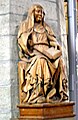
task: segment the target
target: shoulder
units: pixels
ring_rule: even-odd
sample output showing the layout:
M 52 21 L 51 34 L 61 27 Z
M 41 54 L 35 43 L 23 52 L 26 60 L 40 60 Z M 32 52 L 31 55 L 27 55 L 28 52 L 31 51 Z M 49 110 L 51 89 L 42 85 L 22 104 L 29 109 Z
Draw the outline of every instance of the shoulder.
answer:
M 33 30 L 33 28 L 28 29 L 28 23 L 25 19 L 23 22 L 22 21 L 19 27 L 18 37 L 23 34 L 26 33 L 31 33 Z

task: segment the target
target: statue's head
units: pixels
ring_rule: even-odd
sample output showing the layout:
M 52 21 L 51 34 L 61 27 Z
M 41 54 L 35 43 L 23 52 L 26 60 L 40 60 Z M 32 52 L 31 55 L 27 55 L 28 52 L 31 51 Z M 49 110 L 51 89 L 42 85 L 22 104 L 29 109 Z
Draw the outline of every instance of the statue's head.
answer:
M 32 23 L 37 22 L 38 22 L 38 23 L 42 21 L 43 23 L 44 19 L 44 16 L 45 14 L 42 6 L 38 4 L 35 4 L 31 6 L 28 12 L 28 18 L 31 19 Z
M 39 22 L 38 23 L 44 20 L 44 16 L 45 14 L 43 10 L 42 6 L 38 5 L 35 5 L 34 14 L 34 18 L 35 22 Z

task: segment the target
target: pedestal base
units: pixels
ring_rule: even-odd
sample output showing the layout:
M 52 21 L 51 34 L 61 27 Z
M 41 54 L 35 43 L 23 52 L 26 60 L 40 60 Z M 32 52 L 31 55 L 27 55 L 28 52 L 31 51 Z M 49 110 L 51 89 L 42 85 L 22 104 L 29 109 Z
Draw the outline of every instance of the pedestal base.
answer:
M 19 120 L 33 120 L 31 119 L 38 120 L 46 120 L 47 118 L 47 120 L 51 119 L 62 118 L 71 118 L 69 117 L 73 118 L 75 115 L 73 111 L 73 107 L 74 103 L 72 102 L 60 102 L 62 103 L 57 103 L 51 104 L 47 103 L 39 104 L 28 105 L 30 104 L 26 105 L 28 104 L 24 105 L 18 105 L 19 111 L 20 111 L 20 115 Z

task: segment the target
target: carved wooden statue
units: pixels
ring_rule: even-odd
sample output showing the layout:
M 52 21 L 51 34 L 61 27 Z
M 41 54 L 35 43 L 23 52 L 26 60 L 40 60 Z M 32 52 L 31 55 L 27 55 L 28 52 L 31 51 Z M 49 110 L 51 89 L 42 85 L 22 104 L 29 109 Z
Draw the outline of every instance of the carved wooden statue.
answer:
M 44 19 L 45 14 L 43 9 L 41 5 L 35 4 L 30 8 L 28 12 L 28 16 L 26 20 L 21 23 L 20 28 L 18 34 L 18 44 L 20 49 L 19 54 L 20 60 L 18 64 L 19 78 L 20 99 L 20 103 L 23 104 L 30 103 L 28 104 L 41 103 L 49 103 L 61 101 L 64 101 L 68 99 L 67 90 L 67 81 L 65 73 L 65 69 L 62 57 L 62 51 L 61 47 L 57 41 L 53 31 L 45 22 Z

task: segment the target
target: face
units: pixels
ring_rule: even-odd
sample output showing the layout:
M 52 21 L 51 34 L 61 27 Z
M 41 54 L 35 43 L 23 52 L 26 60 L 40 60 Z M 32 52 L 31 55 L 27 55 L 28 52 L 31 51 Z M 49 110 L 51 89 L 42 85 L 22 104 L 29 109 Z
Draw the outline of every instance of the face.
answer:
M 36 6 L 35 11 L 34 13 L 36 22 L 41 22 L 44 16 L 42 8 L 38 7 L 37 8 Z

